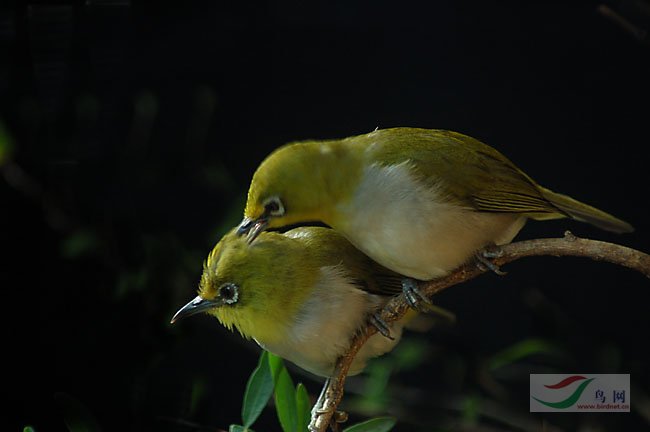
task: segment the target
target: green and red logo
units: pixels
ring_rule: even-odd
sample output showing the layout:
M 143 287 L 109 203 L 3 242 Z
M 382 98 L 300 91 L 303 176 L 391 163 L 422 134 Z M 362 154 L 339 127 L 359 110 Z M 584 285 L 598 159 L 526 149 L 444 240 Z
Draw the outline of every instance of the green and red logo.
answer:
M 530 412 L 566 412 L 589 411 L 617 411 L 629 412 L 630 384 L 629 374 L 596 374 L 587 376 L 581 375 L 546 374 L 530 374 Z

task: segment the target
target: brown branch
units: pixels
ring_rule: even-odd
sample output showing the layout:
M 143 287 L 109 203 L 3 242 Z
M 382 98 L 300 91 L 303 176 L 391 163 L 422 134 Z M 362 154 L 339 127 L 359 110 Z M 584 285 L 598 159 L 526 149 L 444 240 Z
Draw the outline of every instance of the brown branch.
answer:
M 620 14 L 616 12 L 608 6 L 601 3 L 597 8 L 598 13 L 599 13 L 604 17 L 612 21 L 613 22 L 625 31 L 630 34 L 638 40 L 642 42 L 647 42 L 648 32 L 644 29 L 640 28 L 632 23 L 627 19 Z
M 650 255 L 620 245 L 594 240 L 577 238 L 567 230 L 563 238 L 551 238 L 522 241 L 501 246 L 490 251 L 492 255 L 499 255 L 491 261 L 499 266 L 524 257 L 549 255 L 554 256 L 575 256 L 613 263 L 638 271 L 650 279 Z M 315 432 L 325 432 L 343 396 L 345 380 L 350 366 L 356 354 L 369 337 L 378 332 L 374 326 L 369 325 L 354 338 L 346 354 L 338 360 L 332 378 L 327 381 L 313 412 L 309 428 Z M 429 297 L 447 288 L 472 279 L 489 270 L 479 267 L 473 262 L 469 262 L 445 277 L 419 284 L 420 290 Z M 381 312 L 380 317 L 388 324 L 403 317 L 409 307 L 403 295 L 399 295 L 389 301 Z

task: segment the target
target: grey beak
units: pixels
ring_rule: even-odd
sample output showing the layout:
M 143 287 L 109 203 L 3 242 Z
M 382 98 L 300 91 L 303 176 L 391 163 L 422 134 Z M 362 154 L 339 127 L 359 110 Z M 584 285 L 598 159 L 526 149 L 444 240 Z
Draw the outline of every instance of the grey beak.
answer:
M 170 322 L 172 324 L 181 319 L 202 312 L 206 311 L 215 307 L 220 306 L 219 302 L 210 300 L 206 300 L 199 296 L 197 296 L 176 312 L 172 318 Z
M 247 240 L 248 243 L 252 243 L 256 238 L 268 225 L 268 217 L 261 217 L 257 219 L 244 218 L 240 224 L 237 230 L 237 235 L 242 235 L 246 234 Z
M 253 226 L 255 222 L 252 218 L 244 217 L 237 230 L 237 235 L 242 236 L 240 235 L 246 234 L 250 231 Z
M 265 231 L 264 230 L 268 225 L 268 220 L 266 219 L 258 219 L 254 224 L 253 226 L 248 233 L 247 237 L 247 241 L 249 244 L 253 242 L 261 232 Z

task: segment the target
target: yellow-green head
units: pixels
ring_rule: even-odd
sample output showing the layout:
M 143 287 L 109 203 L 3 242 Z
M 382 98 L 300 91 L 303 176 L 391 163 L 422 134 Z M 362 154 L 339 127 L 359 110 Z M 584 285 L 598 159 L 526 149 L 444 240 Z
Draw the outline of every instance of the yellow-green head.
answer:
M 266 344 L 282 338 L 291 324 L 294 316 L 307 297 L 318 273 L 316 268 L 312 268 L 309 251 L 282 234 L 270 232 L 264 233 L 253 243 L 248 243 L 245 237 L 238 236 L 234 230 L 224 236 L 211 252 L 204 264 L 197 297 L 177 312 L 172 321 L 201 312 L 206 312 L 215 316 L 225 326 L 230 329 L 235 328 L 246 338 L 253 338 Z
M 247 202 L 244 213 L 244 219 L 239 227 L 239 234 L 247 233 L 251 241 L 264 229 L 281 227 L 304 222 L 327 222 L 334 206 L 341 198 L 351 194 L 358 182 L 362 166 L 339 141 L 305 141 L 286 145 L 271 153 L 260 165 L 254 174 L 249 188 Z

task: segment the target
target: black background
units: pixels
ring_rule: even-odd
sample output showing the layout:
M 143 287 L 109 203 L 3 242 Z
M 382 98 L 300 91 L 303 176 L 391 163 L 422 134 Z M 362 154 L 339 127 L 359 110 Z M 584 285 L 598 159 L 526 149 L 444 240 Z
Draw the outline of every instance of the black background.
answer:
M 650 5 L 642 0 L 559 2 L 526 1 L 346 2 L 142 2 L 90 0 L 86 2 L 3 2 L 0 6 L 0 113 L 1 214 L 3 255 L 0 277 L 3 300 L 3 393 L 10 399 L 3 417 L 9 431 L 32 425 L 38 431 L 65 430 L 64 411 L 82 405 L 103 430 L 218 430 L 238 421 L 245 382 L 257 359 L 257 347 L 222 329 L 216 320 L 200 316 L 170 327 L 169 317 L 193 296 L 203 259 L 223 232 L 240 220 L 247 186 L 256 165 L 273 149 L 289 140 L 342 137 L 397 126 L 452 129 L 469 134 L 499 149 L 541 184 L 602 208 L 634 224 L 636 232 L 619 237 L 573 221 L 530 222 L 519 237 L 561 236 L 567 228 L 579 236 L 608 240 L 650 252 L 647 157 L 650 89 L 650 45 L 641 30 L 650 27 Z M 533 258 L 510 264 L 506 278 L 488 275 L 439 295 L 438 304 L 457 312 L 458 325 L 414 336 L 428 353 L 420 366 L 391 377 L 390 401 L 380 413 L 398 416 L 398 430 L 542 430 L 543 425 L 573 430 L 590 425 L 605 430 L 642 430 L 649 426 L 647 354 L 649 280 L 626 269 L 582 259 Z M 528 373 L 632 373 L 632 414 L 528 414 Z M 537 337 L 561 346 L 562 356 L 532 355 L 487 374 L 484 364 L 502 349 Z M 257 430 L 278 429 L 271 409 L 261 419 Z M 294 370 L 294 376 L 316 394 L 320 383 Z M 480 407 L 473 417 L 468 400 Z M 355 420 L 369 416 L 351 411 Z

